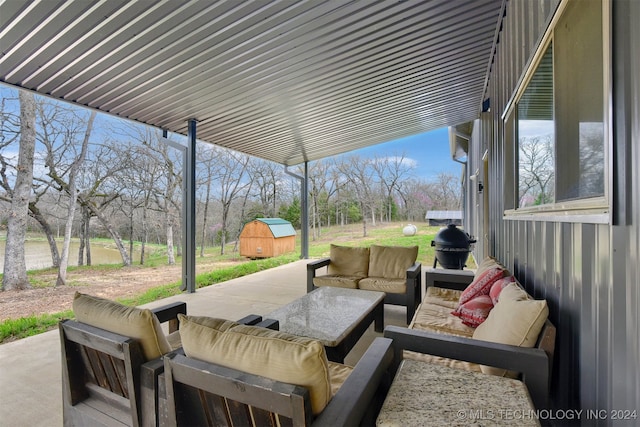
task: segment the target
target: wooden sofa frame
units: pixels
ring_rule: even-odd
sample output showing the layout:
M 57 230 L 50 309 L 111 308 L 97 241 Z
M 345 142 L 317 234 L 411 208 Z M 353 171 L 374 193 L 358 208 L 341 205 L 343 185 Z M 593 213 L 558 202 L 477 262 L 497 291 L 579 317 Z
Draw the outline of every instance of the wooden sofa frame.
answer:
M 385 304 L 400 305 L 407 307 L 407 324 L 409 324 L 415 313 L 415 311 L 422 298 L 422 266 L 420 262 L 416 262 L 406 270 L 406 292 L 402 294 L 398 293 L 386 293 L 384 301 Z M 312 281 L 316 276 L 317 270 L 323 267 L 328 267 L 331 262 L 329 257 L 307 263 L 307 292 L 310 292 L 317 288 Z
M 522 381 L 526 384 L 536 409 L 548 409 L 556 334 L 556 327 L 547 319 L 533 348 L 527 348 L 432 332 L 391 326 L 385 328 L 384 336 L 393 340 L 394 360 L 392 367 L 392 376 L 396 372 L 402 359 L 404 350 L 412 351 L 520 372 Z M 426 273 L 426 285 L 452 289 L 462 290 L 473 281 L 473 276 L 469 271 L 428 269 Z
M 237 425 L 252 426 L 279 425 L 284 426 L 351 426 L 374 423 L 382 402 L 380 395 L 384 395 L 388 386 L 387 374 L 393 358 L 391 340 L 379 337 L 375 339 L 339 390 L 319 415 L 313 419 L 308 389 L 303 387 L 276 381 L 184 356 L 180 350 L 164 356 L 165 372 L 160 376 L 165 379 L 168 410 L 166 424 L 170 426 L 187 425 L 210 426 L 214 425 L 225 426 Z

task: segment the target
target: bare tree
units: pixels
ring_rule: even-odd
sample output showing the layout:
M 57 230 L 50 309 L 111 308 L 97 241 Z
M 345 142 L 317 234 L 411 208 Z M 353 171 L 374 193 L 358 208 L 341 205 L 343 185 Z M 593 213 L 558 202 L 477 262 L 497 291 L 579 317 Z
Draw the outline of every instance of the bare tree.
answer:
M 323 213 L 329 214 L 328 206 L 331 198 L 335 195 L 338 190 L 340 183 L 331 173 L 335 166 L 332 162 L 324 160 L 315 161 L 308 169 L 309 189 L 311 212 L 312 240 L 315 240 L 320 237 Z M 327 225 L 330 223 L 327 217 Z
M 91 164 L 86 167 L 77 169 L 74 180 L 82 180 L 82 188 L 77 190 L 70 187 L 70 173 L 74 164 L 82 152 L 82 143 L 78 149 L 77 136 L 86 131 L 87 122 L 86 116 L 77 110 L 59 103 L 43 103 L 39 107 L 42 122 L 40 139 L 45 149 L 44 157 L 45 165 L 50 182 L 56 191 L 67 196 L 67 203 L 74 199 L 100 221 L 102 225 L 110 234 L 121 256 L 125 266 L 130 265 L 130 258 L 116 227 L 113 225 L 111 213 L 106 210 L 110 202 L 118 197 L 117 193 L 102 190 L 110 182 L 112 177 L 122 166 L 122 162 L 114 160 L 115 152 L 109 148 L 111 144 L 92 144 L 91 148 L 87 147 L 84 156 L 89 157 L 82 162 Z M 69 210 L 71 205 L 66 205 Z M 69 220 L 68 216 L 65 221 Z
M 225 254 L 226 236 L 233 202 L 245 191 L 251 186 L 251 180 L 247 179 L 246 174 L 250 159 L 249 156 L 228 150 L 221 150 L 219 159 L 220 161 L 218 195 L 222 208 L 221 231 L 221 255 Z
M 33 169 L 36 138 L 36 105 L 34 96 L 31 92 L 19 91 L 20 105 L 20 138 L 18 162 L 17 162 L 15 183 L 12 194 L 11 208 L 7 224 L 7 232 L 2 290 L 26 289 L 30 288 L 26 270 L 24 244 L 26 237 L 26 232 L 31 184 L 33 180 Z
M 414 221 L 425 220 L 426 211 L 433 209 L 434 203 L 430 195 L 429 184 L 422 180 L 409 179 L 401 182 L 398 189 L 398 194 L 402 203 L 403 213 L 403 217 L 410 221 Z
M 275 217 L 277 212 L 277 202 L 278 186 L 282 178 L 282 167 L 276 163 L 256 158 L 250 158 L 248 172 L 250 179 L 253 183 L 253 188 L 258 192 L 257 195 L 261 203 L 263 212 L 266 217 Z
M 341 172 L 344 177 L 350 183 L 356 197 L 362 213 L 363 233 L 363 237 L 367 237 L 367 211 L 371 216 L 373 225 L 375 225 L 375 207 L 376 199 L 374 189 L 376 185 L 375 172 L 371 159 L 364 159 L 358 156 L 352 156 L 344 161 L 337 163 L 337 167 Z
M 143 205 L 143 220 L 141 225 L 144 229 L 144 241 L 148 230 L 147 212 L 154 209 L 162 213 L 163 219 L 164 238 L 166 243 L 167 263 L 172 266 L 176 262 L 175 243 L 175 230 L 178 220 L 182 202 L 179 191 L 182 186 L 182 170 L 183 166 L 181 153 L 161 140 L 160 132 L 147 127 L 134 124 L 126 124 L 116 130 L 116 132 L 137 143 L 138 147 L 134 151 L 130 150 L 132 162 L 128 165 L 136 171 L 129 173 L 128 181 L 132 184 L 137 180 L 142 189 Z M 154 207 L 149 206 L 152 200 Z
M 452 173 L 439 173 L 434 181 L 429 182 L 428 187 L 428 195 L 432 203 L 432 208 L 439 210 L 459 210 L 461 205 L 461 187 L 459 179 Z
M 405 157 L 404 152 L 400 155 L 396 155 L 388 157 L 375 157 L 372 165 L 378 177 L 378 179 L 385 191 L 386 218 L 387 222 L 392 220 L 392 215 L 393 195 L 399 191 L 401 183 L 408 178 L 414 166 L 413 162 Z
M 68 265 L 69 249 L 71 240 L 77 197 L 76 184 L 76 180 L 85 159 L 88 147 L 94 121 L 96 116 L 96 112 L 92 111 L 87 121 L 86 130 L 82 142 L 79 154 L 72 162 L 69 170 L 68 185 L 69 202 L 68 207 L 67 222 L 65 228 L 65 232 L 63 246 L 57 278 L 56 285 L 66 285 L 66 274 Z
M 32 196 L 29 201 L 29 216 L 36 220 L 44 233 L 50 249 L 53 267 L 59 267 L 59 253 L 53 230 L 50 223 L 51 212 L 42 211 L 39 206 L 41 199 L 45 198 L 50 187 L 49 182 L 34 175 L 31 192 Z M 14 151 L 11 148 L 12 144 L 18 143 L 20 135 L 20 122 L 19 111 L 15 115 L 12 108 L 9 104 L 15 101 L 19 104 L 19 99 L 3 93 L 0 108 L 0 148 L 3 152 L 6 148 L 10 154 Z M 0 200 L 11 204 L 16 171 L 16 159 L 12 156 L 0 155 L 0 187 L 6 192 L 0 195 Z M 34 107 L 36 111 L 36 124 L 39 109 Z M 35 98 L 34 103 L 42 102 Z M 36 130 L 36 144 L 38 139 Z
M 148 136 L 148 147 L 154 154 L 156 163 L 161 169 L 157 180 L 154 184 L 155 191 L 154 194 L 155 202 L 164 216 L 164 222 L 166 234 L 167 261 L 169 265 L 175 264 L 174 235 L 174 229 L 178 221 L 181 204 L 177 199 L 182 183 L 181 171 L 183 166 L 178 152 L 167 145 L 159 141 L 159 134 L 155 132 L 151 132 Z
M 126 213 L 129 223 L 130 251 L 133 255 L 133 243 L 136 229 L 139 235 L 140 245 L 140 256 L 139 261 L 140 265 L 144 265 L 146 257 L 146 245 L 149 241 L 150 219 L 150 211 L 159 211 L 154 202 L 157 185 L 163 172 L 163 168 L 154 152 L 145 144 L 137 144 L 127 141 L 118 148 L 120 158 L 125 159 L 126 166 L 118 176 L 117 180 L 121 195 L 123 199 L 121 209 Z M 135 213 L 140 210 L 140 219 L 136 225 L 135 221 Z
M 203 203 L 203 220 L 200 253 L 200 257 L 204 257 L 204 249 L 206 244 L 209 212 L 209 207 L 211 198 L 212 186 L 217 176 L 217 169 L 218 165 L 217 161 L 220 149 L 218 147 L 208 144 L 201 144 L 196 145 L 199 167 L 196 172 L 200 175 L 199 186 L 204 186 L 205 196 Z

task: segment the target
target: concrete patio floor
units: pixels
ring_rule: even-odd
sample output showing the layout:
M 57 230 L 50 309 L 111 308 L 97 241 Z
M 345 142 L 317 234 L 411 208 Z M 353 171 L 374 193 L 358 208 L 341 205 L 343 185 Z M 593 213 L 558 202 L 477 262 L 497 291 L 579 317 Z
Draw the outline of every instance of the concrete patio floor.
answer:
M 60 343 L 58 330 L 54 330 L 43 334 L 0 345 L 0 394 L 2 401 L 0 408 L 0 427 L 14 427 L 59 426 L 63 425 L 62 412 Z M 249 314 L 265 315 L 306 293 L 306 265 L 309 259 L 296 262 L 198 290 L 192 294 L 182 294 L 145 305 L 150 308 L 176 301 L 186 301 L 188 314 L 225 318 L 234 320 Z M 382 335 L 373 330 L 373 324 L 346 358 L 345 363 L 352 365 L 356 363 L 374 338 Z M 385 305 L 385 325 L 405 326 L 406 309 L 402 307 Z

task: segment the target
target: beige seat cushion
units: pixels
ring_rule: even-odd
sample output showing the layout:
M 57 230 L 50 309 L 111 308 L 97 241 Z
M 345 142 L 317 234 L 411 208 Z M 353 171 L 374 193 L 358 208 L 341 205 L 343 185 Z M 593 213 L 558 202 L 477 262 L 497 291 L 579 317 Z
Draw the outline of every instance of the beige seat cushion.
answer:
M 331 398 L 331 389 L 329 367 L 324 347 L 319 341 L 254 326 L 238 325 L 222 331 L 190 321 L 189 316 L 179 315 L 182 344 L 186 355 L 197 359 L 280 381 L 305 387 L 309 390 L 313 414 L 320 413 Z
M 423 302 L 416 311 L 409 328 L 419 330 L 423 330 L 440 333 L 466 337 L 472 337 L 474 333 L 475 329 L 463 324 L 461 319 L 452 315 L 449 307 Z
M 171 348 L 171 350 L 176 350 L 182 347 L 181 338 L 179 330 L 173 332 L 166 336 L 168 342 Z
M 346 276 L 327 274 L 329 275 L 318 276 L 314 277 L 313 282 L 314 286 L 318 287 L 327 286 L 343 288 L 357 289 L 360 281 L 363 278 L 359 276 Z
M 406 279 L 390 279 L 378 277 L 370 277 L 368 278 L 364 278 L 359 281 L 358 284 L 359 289 L 383 292 L 388 293 L 397 293 L 402 294 L 406 293 Z
M 381 277 L 389 279 L 401 279 L 406 278 L 406 270 L 414 264 L 417 258 L 418 250 L 418 246 L 403 247 L 399 246 L 382 246 L 372 245 L 370 249 L 369 272 L 368 277 Z
M 473 334 L 474 339 L 531 348 L 535 346 L 539 335 L 548 316 L 548 307 L 545 300 L 534 300 L 516 283 L 509 283 L 501 292 L 498 302 L 489 314 L 486 320 L 476 328 Z M 482 371 L 496 375 L 513 377 L 517 374 L 506 370 L 486 366 L 482 366 Z
M 456 306 L 461 291 L 450 290 L 442 288 L 429 287 L 424 301 L 418 308 L 409 328 L 414 329 L 465 337 L 472 337 L 474 329 L 463 324 L 460 318 L 451 315 L 451 310 Z M 473 363 L 405 350 L 403 353 L 403 358 L 436 364 L 469 371 L 480 372 L 480 365 Z
M 172 350 L 170 345 L 161 328 L 160 322 L 151 310 L 125 306 L 113 301 L 76 292 L 72 306 L 76 319 L 80 322 L 115 333 L 135 339 L 139 341 L 146 361 L 158 358 Z
M 363 247 L 349 247 L 330 244 L 330 262 L 327 270 L 328 274 L 333 275 L 345 276 L 366 277 L 369 273 L 369 248 Z
M 344 383 L 353 370 L 353 367 L 335 362 L 329 361 L 328 363 L 330 380 L 331 394 L 333 397 Z
M 457 308 L 462 291 L 458 290 L 436 287 L 430 286 L 426 288 L 426 292 L 425 297 L 423 301 L 426 303 L 438 305 L 452 309 Z

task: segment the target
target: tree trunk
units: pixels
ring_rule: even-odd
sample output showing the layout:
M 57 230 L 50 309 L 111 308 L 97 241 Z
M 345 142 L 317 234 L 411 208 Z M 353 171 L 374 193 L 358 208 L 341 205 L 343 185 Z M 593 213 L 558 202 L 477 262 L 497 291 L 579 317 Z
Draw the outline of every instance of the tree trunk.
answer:
M 84 251 L 86 238 L 85 237 L 86 226 L 85 225 L 86 216 L 83 211 L 83 214 L 81 215 L 82 219 L 80 227 L 79 243 L 77 264 L 80 266 L 84 265 Z
M 87 207 L 92 214 L 96 217 L 109 233 L 114 241 L 123 261 L 123 266 L 130 266 L 131 264 L 130 258 L 124 245 L 121 237 L 117 231 L 110 222 L 99 209 L 96 208 L 93 204 L 86 200 L 80 197 L 79 200 L 81 204 Z
M 62 285 L 66 285 L 66 276 L 68 264 L 69 251 L 74 217 L 75 216 L 76 202 L 78 197 L 76 189 L 76 177 L 81 168 L 85 158 L 94 120 L 96 115 L 94 110 L 90 115 L 82 144 L 81 152 L 72 164 L 69 176 L 69 204 L 67 212 L 67 219 L 65 227 L 65 234 L 62 251 L 56 286 Z
M 204 257 L 204 250 L 206 242 L 207 232 L 207 225 L 208 221 L 207 220 L 210 197 L 211 178 L 210 175 L 207 183 L 206 194 L 204 203 L 203 224 L 201 243 L 200 256 L 201 258 Z
M 172 222 L 167 214 L 166 236 L 167 244 L 167 260 L 169 265 L 174 265 L 175 263 L 174 245 L 173 238 L 173 227 Z
M 134 247 L 133 249 L 134 235 L 134 213 L 132 208 L 129 219 L 129 238 L 130 236 L 129 243 L 129 252 L 131 256 L 133 260 Z
M 78 266 L 85 265 L 85 259 L 87 267 L 91 265 L 90 240 L 90 222 L 91 216 L 88 210 L 83 205 L 82 210 L 82 218 L 80 230 L 80 239 L 78 253 Z
M 221 243 L 221 250 L 220 255 L 224 255 L 225 253 L 226 239 L 227 230 L 228 214 L 229 206 L 223 206 L 222 216 L 221 229 L 220 233 L 221 233 L 220 239 Z
M 59 265 L 60 257 L 56 241 L 54 236 L 51 227 L 39 209 L 34 203 L 30 203 L 29 208 L 31 217 L 35 219 L 40 225 L 47 239 L 49 246 L 52 259 L 52 266 L 57 268 Z
M 146 202 L 143 208 L 143 213 L 142 224 L 143 232 L 140 252 L 140 265 L 144 265 L 146 253 L 145 254 L 146 248 L 146 244 L 148 240 L 148 223 L 147 218 L 148 212 Z
M 25 243 L 31 186 L 33 179 L 33 168 L 36 137 L 35 99 L 32 93 L 25 91 L 19 91 L 21 129 L 18 164 L 16 170 L 16 177 L 7 224 L 7 232 L 2 290 L 28 289 L 30 286 L 26 271 L 24 244 Z
M 85 243 L 86 263 L 87 267 L 92 265 L 91 249 L 90 234 L 90 228 L 91 214 L 87 209 L 83 207 L 83 212 L 85 216 L 85 227 L 86 227 L 84 235 L 85 239 Z
M 239 223 L 239 227 L 236 234 L 236 239 L 235 237 L 233 252 L 236 253 L 239 251 L 238 244 L 239 246 L 239 237 L 241 233 L 244 226 L 243 221 L 242 221 L 245 217 L 246 207 L 248 200 L 249 195 L 249 191 L 247 191 L 244 196 L 242 205 L 241 206 L 240 216 L 241 220 Z
M 367 216 L 365 212 L 364 205 L 362 204 L 360 205 L 362 213 L 363 231 L 363 237 L 367 237 L 367 219 L 366 221 Z

